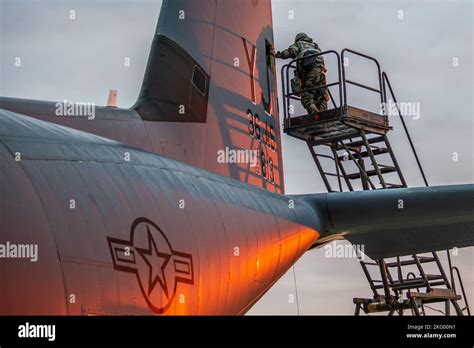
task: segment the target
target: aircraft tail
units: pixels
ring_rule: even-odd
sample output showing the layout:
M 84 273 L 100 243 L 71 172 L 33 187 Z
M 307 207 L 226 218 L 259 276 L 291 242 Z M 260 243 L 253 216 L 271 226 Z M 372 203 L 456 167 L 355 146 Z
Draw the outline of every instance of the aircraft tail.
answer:
M 456 247 L 463 247 L 474 246 L 474 183 L 464 185 L 457 185 L 365 191 L 360 191 L 299 196 L 315 209 L 321 217 L 322 231 L 319 243 L 329 242 L 339 237 L 348 239 L 351 243 L 364 246 L 364 253 L 374 259 L 428 252 Z
M 279 119 L 278 115 L 275 61 L 270 54 L 273 43 L 271 0 L 246 1 L 236 0 L 164 0 L 139 97 L 133 109 L 137 111 L 145 122 L 154 150 L 172 158 L 279 193 L 284 193 Z

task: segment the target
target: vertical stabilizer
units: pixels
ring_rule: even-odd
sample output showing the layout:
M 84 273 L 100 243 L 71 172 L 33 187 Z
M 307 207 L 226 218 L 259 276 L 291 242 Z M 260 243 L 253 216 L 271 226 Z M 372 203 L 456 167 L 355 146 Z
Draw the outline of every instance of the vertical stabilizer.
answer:
M 273 43 L 271 0 L 199 0 L 164 0 L 162 7 L 147 66 L 141 91 L 134 108 L 144 120 L 154 151 L 162 154 L 244 182 L 278 192 L 284 192 L 279 119 L 278 114 L 275 62 L 270 53 Z

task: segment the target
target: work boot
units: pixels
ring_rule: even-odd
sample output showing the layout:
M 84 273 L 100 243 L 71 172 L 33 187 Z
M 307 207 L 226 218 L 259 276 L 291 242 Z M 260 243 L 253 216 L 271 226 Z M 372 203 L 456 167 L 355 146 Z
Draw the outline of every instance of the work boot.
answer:
M 306 110 L 307 110 L 308 114 L 308 115 L 312 115 L 318 112 L 318 109 L 314 103 L 313 103 L 309 105 Z
M 319 101 L 315 103 L 316 105 L 316 109 L 319 111 L 317 112 L 322 112 L 327 110 L 327 102 L 324 100 L 320 101 Z

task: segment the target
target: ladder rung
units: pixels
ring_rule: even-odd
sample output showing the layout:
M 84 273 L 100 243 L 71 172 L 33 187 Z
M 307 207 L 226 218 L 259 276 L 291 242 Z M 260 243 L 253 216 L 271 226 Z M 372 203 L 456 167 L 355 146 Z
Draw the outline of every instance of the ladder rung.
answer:
M 428 300 L 439 299 L 444 300 L 448 299 L 453 300 L 457 300 L 461 299 L 461 296 L 457 295 L 453 290 L 454 289 L 444 289 L 434 288 L 429 292 L 425 293 L 421 292 L 408 292 L 407 295 L 408 298 L 417 298 L 423 300 Z
M 415 288 L 424 287 L 427 285 L 425 281 L 421 278 L 414 282 L 405 282 L 401 283 L 399 282 L 395 282 L 389 286 L 394 290 L 403 290 Z
M 343 177 L 343 176 L 332 173 L 323 172 L 324 175 L 332 176 L 337 177 Z
M 381 175 L 382 174 L 384 174 L 393 172 L 397 171 L 395 167 L 383 167 L 385 168 L 380 168 Z M 348 179 L 352 180 L 361 178 L 361 173 L 354 173 L 352 174 L 348 174 L 347 177 Z M 367 176 L 373 176 L 377 175 L 377 172 L 374 170 L 368 170 L 370 171 L 366 171 Z
M 372 149 L 372 152 L 374 156 L 382 154 L 389 153 L 389 150 L 386 148 L 378 148 L 376 149 Z M 364 151 L 360 153 L 360 157 L 364 158 L 369 157 L 369 155 L 368 151 Z
M 368 139 L 367 139 L 369 144 L 379 143 L 385 140 L 383 136 L 378 136 Z M 347 147 L 359 147 L 364 145 L 364 142 L 361 140 L 357 141 L 343 144 Z M 342 147 L 341 145 L 341 149 L 345 149 Z
M 334 157 L 327 155 L 323 154 L 315 153 L 316 156 L 321 157 L 328 158 L 332 160 L 334 160 Z
M 371 265 L 378 266 L 378 263 L 373 262 L 369 262 L 361 261 L 361 263 L 364 263 L 366 265 Z
M 387 153 L 390 151 L 386 148 L 379 148 L 377 149 L 373 149 L 372 152 L 374 155 L 374 156 Z M 362 151 L 364 152 L 360 152 L 360 154 L 357 154 L 357 158 L 360 156 L 362 158 L 370 157 L 368 151 Z M 350 159 L 349 156 L 340 156 L 337 158 L 341 161 L 348 160 Z
M 407 187 L 401 184 L 398 184 L 386 183 L 388 189 L 389 188 L 402 188 Z
M 437 280 L 442 279 L 444 278 L 440 275 L 436 275 L 426 274 L 427 279 L 431 281 L 432 280 Z
M 403 282 L 398 280 L 393 282 L 392 285 L 407 284 L 415 284 L 421 282 L 425 282 L 425 280 L 421 277 L 416 278 L 404 279 L 403 278 Z
M 427 257 L 419 256 L 418 258 L 421 264 L 422 263 L 433 262 L 436 260 L 432 257 Z M 415 260 L 413 259 L 409 259 L 411 260 L 405 260 L 400 262 L 400 265 L 403 266 L 412 265 L 416 264 Z M 390 262 L 386 263 L 386 266 L 389 267 L 397 267 L 398 265 L 399 264 L 395 261 L 396 262 Z
M 399 281 L 395 281 L 391 284 L 393 285 L 406 284 L 413 284 L 421 282 L 425 282 L 423 278 L 421 277 L 419 277 L 417 278 L 403 279 L 403 282 Z

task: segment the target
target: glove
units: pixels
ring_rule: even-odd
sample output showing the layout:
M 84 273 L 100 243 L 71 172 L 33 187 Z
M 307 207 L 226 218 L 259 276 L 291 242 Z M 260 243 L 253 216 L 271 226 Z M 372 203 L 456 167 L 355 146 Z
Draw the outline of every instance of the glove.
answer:
M 282 57 L 282 53 L 279 51 L 277 51 L 275 55 L 276 58 L 281 58 Z

